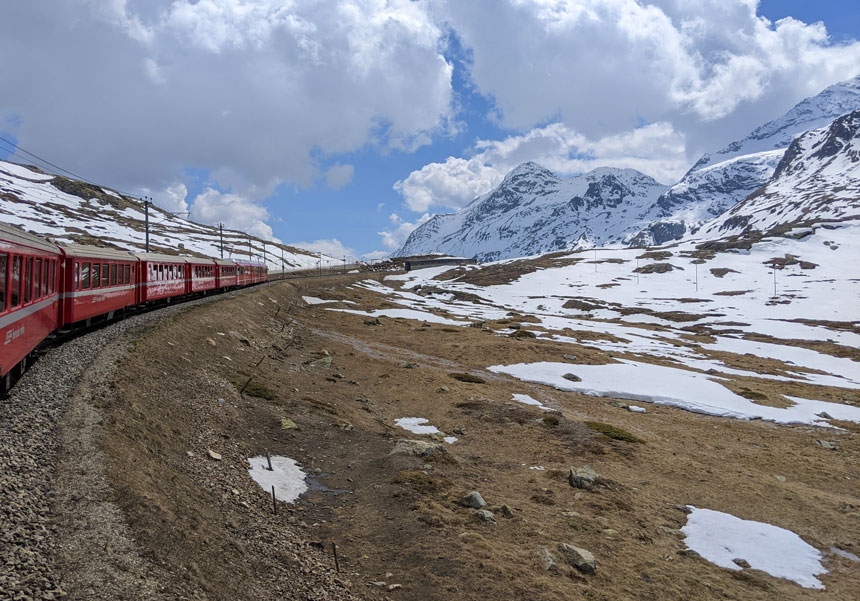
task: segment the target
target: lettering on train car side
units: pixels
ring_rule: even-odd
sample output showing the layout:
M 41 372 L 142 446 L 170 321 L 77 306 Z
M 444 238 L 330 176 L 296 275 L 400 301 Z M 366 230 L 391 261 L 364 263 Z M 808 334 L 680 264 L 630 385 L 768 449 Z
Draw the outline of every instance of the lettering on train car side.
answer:
M 4 345 L 7 345 L 14 340 L 24 335 L 26 326 L 22 325 L 17 328 L 8 330 L 5 337 Z

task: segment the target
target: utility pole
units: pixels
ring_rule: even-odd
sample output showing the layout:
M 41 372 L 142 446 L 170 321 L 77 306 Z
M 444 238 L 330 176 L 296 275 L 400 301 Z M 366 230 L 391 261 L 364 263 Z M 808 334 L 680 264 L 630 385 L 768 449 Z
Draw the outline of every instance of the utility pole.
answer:
M 248 239 L 248 243 L 249 261 L 253 260 L 252 259 L 252 253 L 251 238 L 249 234 L 247 235 Z
M 282 272 L 282 279 L 284 278 L 285 274 L 285 265 L 283 253 L 284 251 L 283 247 L 281 247 L 281 252 Z
M 219 227 L 220 249 L 220 256 L 222 260 L 224 257 L 224 253 L 223 232 L 223 223 L 219 223 Z
M 145 217 L 145 252 L 149 253 L 150 248 L 149 237 L 149 206 L 152 202 L 146 197 L 144 197 Z

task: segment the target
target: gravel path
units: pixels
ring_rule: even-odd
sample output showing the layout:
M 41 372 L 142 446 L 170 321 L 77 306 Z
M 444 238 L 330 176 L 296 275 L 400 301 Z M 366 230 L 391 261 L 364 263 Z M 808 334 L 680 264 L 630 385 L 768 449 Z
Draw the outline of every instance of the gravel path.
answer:
M 58 426 L 66 417 L 70 422 L 68 429 L 97 418 L 86 414 L 85 408 L 75 407 L 66 415 L 82 383 L 89 392 L 98 387 L 110 373 L 117 354 L 131 337 L 126 335 L 202 303 L 226 297 L 219 295 L 134 316 L 68 342 L 46 354 L 20 380 L 6 401 L 0 401 L 0 599 L 56 599 L 66 597 L 57 563 L 59 556 L 71 568 L 70 553 L 69 536 L 62 530 L 71 525 L 80 533 L 92 520 L 81 520 L 74 512 L 77 500 L 93 496 L 91 491 L 58 490 L 58 464 L 62 438 L 71 443 L 70 434 Z M 134 554 L 122 532 L 113 532 L 110 536 L 118 540 L 95 540 L 109 554 Z M 99 474 L 82 466 L 76 484 L 104 486 Z M 105 598 L 105 590 L 95 590 L 91 585 L 92 598 Z M 102 502 L 101 513 L 110 513 L 111 509 Z M 91 596 L 76 593 L 75 598 Z M 70 478 L 61 478 L 67 485 Z

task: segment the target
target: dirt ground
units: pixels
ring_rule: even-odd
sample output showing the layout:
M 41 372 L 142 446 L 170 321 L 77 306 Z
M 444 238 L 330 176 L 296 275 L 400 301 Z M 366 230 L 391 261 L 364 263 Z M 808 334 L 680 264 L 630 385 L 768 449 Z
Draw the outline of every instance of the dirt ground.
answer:
M 400 599 L 407 600 L 614 599 L 858 599 L 860 564 L 827 552 L 821 592 L 753 570 L 730 571 L 684 551 L 685 505 L 719 510 L 789 529 L 823 552 L 834 546 L 860 555 L 860 432 L 722 419 L 644 403 L 647 413 L 633 413 L 609 400 L 532 385 L 485 371 L 488 365 L 540 360 L 603 363 L 612 360 L 589 346 L 498 336 L 486 330 L 380 318 L 381 325 L 366 325 L 369 317 L 327 310 L 341 305 L 306 305 L 300 295 L 357 301 L 363 309 L 385 306 L 386 300 L 370 291 L 347 287 L 353 280 L 344 277 L 272 284 L 191 310 L 144 333 L 121 361 L 107 395 L 98 400 L 108 483 L 142 554 L 164 574 L 158 586 L 175 597 L 217 599 Z M 294 458 L 310 475 L 311 490 L 293 504 L 279 503 L 274 515 L 271 496 L 249 478 L 247 458 L 268 453 Z M 459 440 L 428 456 L 390 454 L 399 439 L 432 440 L 397 427 L 396 418 L 420 417 Z M 554 551 L 563 542 L 590 550 L 597 560 L 597 574 L 586 576 L 564 563 L 546 572 L 537 553 L 542 546 Z M 496 516 L 496 524 L 485 523 L 458 501 L 471 490 L 478 490 Z M 570 487 L 568 469 L 589 465 L 601 475 L 600 484 L 587 491 Z M 642 442 L 612 439 L 584 423 L 610 424 Z M 549 412 L 512 402 L 512 393 L 526 393 L 554 409 Z M 469 373 L 484 382 L 460 382 L 451 373 Z M 835 442 L 835 451 L 816 444 L 816 438 Z M 511 508 L 512 517 L 503 517 L 502 504 Z M 324 579 L 327 594 L 313 587 Z M 298 426 L 285 430 L 283 418 Z

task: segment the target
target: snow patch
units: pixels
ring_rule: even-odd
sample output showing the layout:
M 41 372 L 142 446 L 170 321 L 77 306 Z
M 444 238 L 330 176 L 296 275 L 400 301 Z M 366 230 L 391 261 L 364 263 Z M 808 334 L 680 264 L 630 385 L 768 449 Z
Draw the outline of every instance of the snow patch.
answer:
M 814 576 L 828 572 L 820 563 L 822 554 L 791 531 L 770 524 L 742 519 L 726 513 L 688 506 L 691 510 L 686 524 L 682 529 L 687 547 L 718 566 L 734 570 L 742 569 L 732 560 L 737 559 L 746 560 L 751 568 L 761 570 L 775 577 L 791 580 L 806 588 L 823 589 L 824 585 Z
M 249 473 L 252 479 L 260 485 L 263 490 L 270 494 L 274 485 L 276 499 L 285 502 L 291 503 L 309 489 L 305 481 L 306 475 L 298 465 L 296 461 L 288 457 L 276 456 L 271 457 L 272 470 L 268 470 L 268 461 L 266 457 L 260 456 L 247 459 L 250 465 Z

